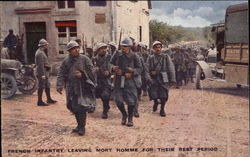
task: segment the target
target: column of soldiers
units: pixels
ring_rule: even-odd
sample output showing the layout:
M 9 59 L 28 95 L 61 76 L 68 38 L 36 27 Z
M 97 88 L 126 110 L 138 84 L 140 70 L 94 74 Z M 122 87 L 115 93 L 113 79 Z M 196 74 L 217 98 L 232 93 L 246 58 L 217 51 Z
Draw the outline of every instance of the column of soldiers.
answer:
M 178 89 L 182 84 L 183 78 L 185 84 L 189 81 L 193 82 L 193 77 L 196 57 L 191 49 L 185 49 L 177 47 L 167 52 L 163 51 L 163 44 L 158 41 L 153 42 L 151 53 L 145 44 L 132 42 L 131 38 L 124 38 L 120 44 L 121 49 L 117 50 L 117 46 L 114 42 L 104 43 L 97 43 L 94 51 L 92 47 L 86 47 L 85 54 L 80 54 L 80 46 L 81 44 L 79 40 L 71 41 L 67 44 L 67 50 L 69 54 L 62 62 L 57 77 L 56 89 L 61 95 L 64 88 L 66 89 L 66 105 L 70 112 L 74 113 L 77 124 L 76 128 L 72 130 L 82 136 L 85 132 L 87 113 L 93 112 L 96 106 L 96 98 L 100 98 L 102 102 L 102 113 L 101 117 L 108 120 L 108 113 L 110 109 L 109 103 L 112 98 L 121 114 L 121 125 L 134 126 L 133 117 L 139 117 L 139 103 L 141 95 L 148 96 L 153 102 L 151 111 L 156 112 L 160 104 L 160 109 L 159 116 L 166 117 L 165 107 L 169 97 L 169 88 L 175 84 Z M 39 80 L 42 88 L 49 88 L 48 77 L 44 73 Z M 38 60 L 38 54 L 46 48 L 48 44 L 43 38 L 38 45 L 45 47 L 39 49 L 36 56 Z M 41 101 L 41 94 L 38 94 L 38 106 L 44 106 L 48 105 Z M 48 103 L 57 103 L 50 96 L 48 92 Z M 48 66 L 47 61 L 40 65 L 45 67 Z M 37 65 L 40 64 L 36 60 Z

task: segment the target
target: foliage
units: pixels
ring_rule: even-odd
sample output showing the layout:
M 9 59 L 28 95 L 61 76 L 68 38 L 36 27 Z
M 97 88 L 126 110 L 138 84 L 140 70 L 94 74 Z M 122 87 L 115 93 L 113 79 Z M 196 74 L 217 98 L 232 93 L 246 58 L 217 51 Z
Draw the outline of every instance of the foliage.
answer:
M 150 35 L 151 41 L 152 42 L 156 40 L 160 41 L 165 44 L 170 43 L 174 43 L 184 41 L 200 41 L 207 45 L 212 43 L 214 42 L 214 38 L 211 32 L 211 27 L 206 27 L 202 28 L 196 27 L 198 28 L 191 28 L 179 26 L 172 26 L 166 23 L 155 20 L 151 20 L 149 24 L 150 31 Z

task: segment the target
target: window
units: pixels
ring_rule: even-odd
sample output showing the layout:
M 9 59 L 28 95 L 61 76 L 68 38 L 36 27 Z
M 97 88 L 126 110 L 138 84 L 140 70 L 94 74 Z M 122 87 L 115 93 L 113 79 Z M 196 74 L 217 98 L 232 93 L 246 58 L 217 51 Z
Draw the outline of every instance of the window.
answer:
M 128 0 L 132 2 L 137 2 L 139 0 Z
M 95 18 L 95 23 L 101 24 L 106 22 L 105 14 L 104 13 L 102 14 L 103 13 L 100 14 L 96 13 Z
M 60 9 L 69 8 L 75 8 L 75 0 L 69 0 L 65 1 L 57 1 L 58 5 L 59 10 Z
M 106 0 L 89 0 L 89 5 L 92 6 L 106 6 Z
M 56 21 L 55 24 L 58 29 L 59 50 L 59 54 L 63 54 L 67 53 L 66 48 L 67 43 L 72 40 L 75 40 L 77 37 L 77 32 L 76 21 Z

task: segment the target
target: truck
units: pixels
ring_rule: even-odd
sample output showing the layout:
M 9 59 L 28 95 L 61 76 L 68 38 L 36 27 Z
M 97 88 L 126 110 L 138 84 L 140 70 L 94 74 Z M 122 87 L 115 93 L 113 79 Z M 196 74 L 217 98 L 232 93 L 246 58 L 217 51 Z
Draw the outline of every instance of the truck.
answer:
M 197 61 L 196 72 L 196 79 L 195 83 L 196 89 L 201 89 L 201 81 L 206 79 L 213 81 L 223 81 L 235 84 L 239 89 L 242 85 L 249 86 L 249 52 L 248 48 L 249 38 L 248 8 L 248 3 L 240 3 L 242 4 L 231 5 L 226 9 L 225 18 L 224 22 L 217 23 L 212 25 L 211 31 L 215 34 L 215 46 L 213 49 L 209 49 L 208 55 L 206 61 Z

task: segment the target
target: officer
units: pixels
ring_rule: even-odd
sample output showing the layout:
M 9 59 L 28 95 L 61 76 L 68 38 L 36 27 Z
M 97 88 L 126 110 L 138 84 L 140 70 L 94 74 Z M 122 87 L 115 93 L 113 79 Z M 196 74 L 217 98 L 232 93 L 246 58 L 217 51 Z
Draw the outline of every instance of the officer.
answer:
M 49 63 L 47 55 L 46 56 L 45 52 L 48 48 L 49 43 L 44 39 L 41 39 L 39 42 L 38 47 L 39 47 L 35 54 L 36 74 L 36 75 L 38 79 L 38 100 L 37 105 L 40 106 L 48 106 L 48 104 L 47 104 L 42 101 L 42 96 L 44 88 L 47 98 L 47 103 L 53 104 L 57 102 L 51 98 L 50 91 L 49 72 L 51 68 Z
M 113 56 L 111 60 L 111 64 L 113 65 L 112 70 L 116 73 L 114 81 L 114 99 L 118 108 L 122 114 L 122 120 L 121 125 L 133 126 L 133 116 L 134 108 L 138 100 L 137 93 L 137 87 L 141 86 L 141 84 L 140 80 L 138 76 L 141 75 L 142 67 L 139 56 L 133 52 L 132 51 L 131 49 L 132 43 L 131 39 L 127 38 L 124 38 L 121 43 L 121 47 L 122 47 L 121 51 L 119 51 Z M 127 112 L 124 106 L 124 101 L 128 106 L 128 115 Z M 127 120 L 127 116 L 128 118 L 128 123 Z
M 107 51 L 107 45 L 104 43 L 98 43 L 96 47 L 97 56 L 95 57 L 96 65 L 95 69 L 97 77 L 97 82 L 96 97 L 101 99 L 103 103 L 103 110 L 102 117 L 103 119 L 107 119 L 108 118 L 108 114 L 107 114 L 110 108 L 109 103 L 111 92 L 111 82 L 110 78 L 111 74 L 111 63 L 110 65 L 111 56 Z
M 69 55 L 64 59 L 59 69 L 57 76 L 57 82 L 56 87 L 58 92 L 62 95 L 63 88 L 66 88 L 67 107 L 75 116 L 77 123 L 77 127 L 71 132 L 75 132 L 82 136 L 85 134 L 85 127 L 86 123 L 87 113 L 91 108 L 91 104 L 95 104 L 94 87 L 95 89 L 96 83 L 94 69 L 93 65 L 91 61 L 87 56 L 79 54 L 79 50 L 80 48 L 78 44 L 74 41 L 70 41 L 67 45 L 67 51 L 69 51 Z
M 149 98 L 154 101 L 153 110 L 153 112 L 157 111 L 158 103 L 159 105 L 158 98 L 160 101 L 161 106 L 160 115 L 162 117 L 166 116 L 165 110 L 165 105 L 168 99 L 169 87 L 174 84 L 175 84 L 176 80 L 175 77 L 175 73 L 174 66 L 170 58 L 167 54 L 162 53 L 162 43 L 158 41 L 155 41 L 152 46 L 153 48 L 154 54 L 150 56 L 149 57 L 147 61 L 146 76 L 147 79 L 149 83 L 149 90 L 148 88 L 149 94 Z

